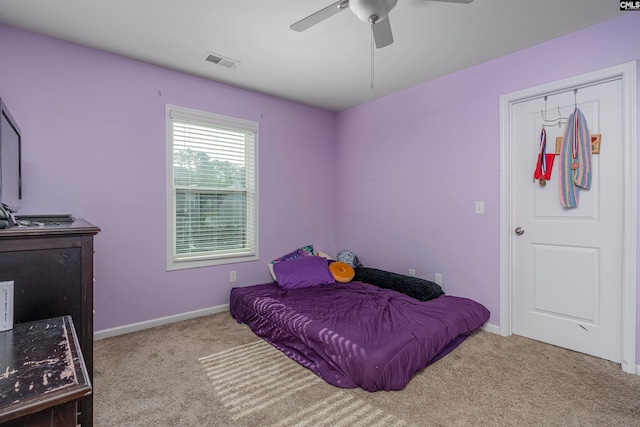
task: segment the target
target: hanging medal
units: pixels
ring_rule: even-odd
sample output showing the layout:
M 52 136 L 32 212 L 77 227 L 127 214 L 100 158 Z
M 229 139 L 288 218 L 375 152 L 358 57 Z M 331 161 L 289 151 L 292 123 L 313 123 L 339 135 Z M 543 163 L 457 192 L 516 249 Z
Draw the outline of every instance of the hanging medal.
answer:
M 539 158 L 540 168 L 541 174 L 539 178 L 539 182 L 540 186 L 546 186 L 546 181 L 544 177 L 547 169 L 546 154 L 546 131 L 543 126 L 541 133 L 540 142 L 540 149 Z
M 537 161 L 536 168 L 534 172 L 534 182 L 537 178 L 541 187 L 545 187 L 547 182 L 551 177 L 551 172 L 553 165 L 555 157 L 555 153 L 549 154 L 546 153 L 546 131 L 543 126 L 541 131 L 540 140 L 540 150 Z

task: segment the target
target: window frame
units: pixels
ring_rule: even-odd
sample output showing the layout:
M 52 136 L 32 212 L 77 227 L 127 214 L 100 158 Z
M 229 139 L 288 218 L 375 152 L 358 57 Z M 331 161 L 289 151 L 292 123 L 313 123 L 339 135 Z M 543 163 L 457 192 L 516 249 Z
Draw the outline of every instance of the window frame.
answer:
M 258 130 L 259 126 L 257 122 L 173 105 L 166 104 L 165 110 L 166 132 L 166 263 L 167 271 L 237 263 L 259 260 L 258 198 L 259 194 L 258 187 Z M 232 253 L 213 254 L 209 253 L 201 255 L 194 254 L 184 257 L 176 257 L 176 231 L 177 227 L 175 203 L 174 170 L 174 158 L 173 123 L 174 119 L 187 121 L 191 121 L 209 126 L 254 132 L 253 145 L 253 207 L 246 210 L 252 211 L 254 215 L 247 215 L 246 221 L 247 229 L 253 229 L 255 233 L 252 237 L 253 249 L 244 254 L 239 251 Z M 247 192 L 251 191 L 250 186 L 251 182 L 247 182 Z

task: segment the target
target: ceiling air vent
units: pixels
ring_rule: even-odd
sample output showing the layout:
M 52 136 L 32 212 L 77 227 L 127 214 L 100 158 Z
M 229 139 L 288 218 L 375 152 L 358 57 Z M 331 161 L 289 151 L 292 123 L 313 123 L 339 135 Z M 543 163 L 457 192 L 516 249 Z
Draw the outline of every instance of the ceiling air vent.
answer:
M 216 54 L 208 52 L 203 58 L 204 61 L 227 68 L 232 69 L 236 68 L 240 63 L 240 61 L 235 60 Z

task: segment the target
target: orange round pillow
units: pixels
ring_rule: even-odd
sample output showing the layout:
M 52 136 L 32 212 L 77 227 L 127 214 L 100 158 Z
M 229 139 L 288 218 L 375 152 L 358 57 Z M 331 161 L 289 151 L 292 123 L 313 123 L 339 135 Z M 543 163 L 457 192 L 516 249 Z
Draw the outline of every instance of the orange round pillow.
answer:
M 346 263 L 337 261 L 329 264 L 329 268 L 335 280 L 339 282 L 344 283 L 350 282 L 353 278 L 355 274 L 354 269 Z

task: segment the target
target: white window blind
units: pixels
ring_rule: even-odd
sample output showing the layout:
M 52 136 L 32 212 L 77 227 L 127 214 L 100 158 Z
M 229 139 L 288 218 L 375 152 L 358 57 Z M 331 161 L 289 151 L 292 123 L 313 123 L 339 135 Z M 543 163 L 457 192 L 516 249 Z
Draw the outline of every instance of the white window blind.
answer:
M 170 123 L 171 189 L 170 217 L 171 231 L 171 258 L 169 268 L 185 268 L 184 264 L 194 261 L 206 265 L 240 261 L 247 257 L 255 257 L 257 232 L 256 221 L 257 196 L 256 189 L 256 155 L 257 123 L 180 108 L 168 106 L 168 119 Z

